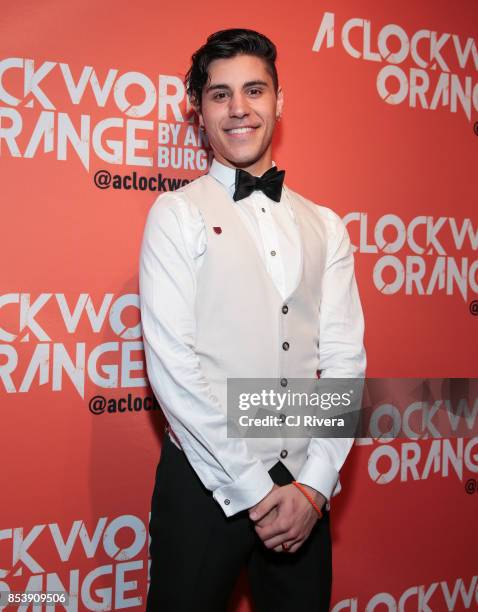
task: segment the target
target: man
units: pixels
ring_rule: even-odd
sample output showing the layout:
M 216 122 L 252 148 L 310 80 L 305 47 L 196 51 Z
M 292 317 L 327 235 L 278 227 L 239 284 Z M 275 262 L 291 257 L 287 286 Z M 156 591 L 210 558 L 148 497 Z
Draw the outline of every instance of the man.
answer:
M 291 378 L 332 377 L 364 377 L 366 360 L 363 344 L 363 317 L 354 274 L 351 245 L 344 224 L 335 213 L 300 196 L 283 183 L 284 174 L 272 162 L 272 136 L 283 111 L 284 99 L 275 68 L 276 48 L 268 38 L 252 30 L 232 29 L 214 33 L 192 57 L 192 65 L 186 76 L 187 91 L 214 154 L 209 172 L 177 191 L 160 195 L 148 214 L 141 252 L 140 275 L 141 310 L 147 369 L 151 386 L 163 409 L 168 424 L 157 471 L 151 511 L 150 584 L 147 607 L 150 612 L 224 611 L 242 566 L 247 566 L 254 606 L 259 612 L 329 610 L 332 574 L 329 513 L 331 497 L 341 491 L 339 472 L 353 444 L 353 438 L 237 438 L 227 436 L 227 378 L 275 378 L 285 391 Z

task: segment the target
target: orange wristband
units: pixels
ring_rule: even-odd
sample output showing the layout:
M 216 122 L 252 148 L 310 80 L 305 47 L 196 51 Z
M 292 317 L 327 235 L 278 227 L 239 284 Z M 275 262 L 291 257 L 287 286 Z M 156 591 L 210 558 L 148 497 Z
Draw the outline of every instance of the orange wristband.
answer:
M 309 501 L 315 509 L 319 515 L 319 518 L 322 518 L 322 512 L 316 503 L 302 485 L 296 481 L 292 481 L 292 484 L 296 486 L 303 494 Z

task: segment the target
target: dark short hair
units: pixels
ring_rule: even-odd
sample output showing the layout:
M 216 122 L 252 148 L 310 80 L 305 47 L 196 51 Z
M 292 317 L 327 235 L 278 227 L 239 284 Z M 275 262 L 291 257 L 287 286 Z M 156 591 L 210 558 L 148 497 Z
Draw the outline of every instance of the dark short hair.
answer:
M 254 30 L 238 28 L 232 28 L 215 32 L 208 37 L 206 43 L 197 50 L 191 57 L 191 65 L 185 76 L 185 85 L 188 96 L 194 105 L 201 109 L 202 91 L 208 80 L 209 76 L 208 69 L 211 62 L 216 59 L 231 58 L 241 54 L 257 56 L 265 61 L 266 67 L 272 78 L 276 93 L 278 89 L 278 76 L 275 64 L 277 56 L 277 49 L 273 42 L 264 35 Z

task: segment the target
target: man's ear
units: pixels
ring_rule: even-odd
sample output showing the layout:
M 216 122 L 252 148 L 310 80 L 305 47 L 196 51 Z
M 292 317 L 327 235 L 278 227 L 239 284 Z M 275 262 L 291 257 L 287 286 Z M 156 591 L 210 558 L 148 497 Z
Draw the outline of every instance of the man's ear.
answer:
M 282 88 L 279 85 L 277 93 L 276 112 L 276 118 L 279 119 L 283 113 L 284 97 Z
M 189 109 L 192 109 L 197 116 L 198 118 L 198 123 L 200 128 L 204 128 L 204 122 L 202 114 L 195 100 L 190 97 L 188 97 Z
M 205 129 L 204 125 L 204 121 L 203 116 L 201 111 L 197 106 L 193 106 L 195 112 L 196 112 L 198 119 L 199 128 L 204 131 Z

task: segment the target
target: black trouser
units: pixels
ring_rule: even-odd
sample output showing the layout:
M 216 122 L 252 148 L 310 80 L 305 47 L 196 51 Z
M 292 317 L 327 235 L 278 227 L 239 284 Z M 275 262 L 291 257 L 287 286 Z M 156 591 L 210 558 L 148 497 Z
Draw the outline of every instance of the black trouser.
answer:
M 332 557 L 329 512 L 323 509 L 323 518 L 317 521 L 309 537 L 295 553 L 279 552 L 267 549 L 256 533 L 246 510 L 227 518 L 211 494 L 203 485 L 182 451 L 165 434 L 152 499 L 150 530 L 151 540 L 150 552 L 151 562 L 147 612 L 226 612 L 229 599 L 242 567 L 246 563 L 251 588 L 254 610 L 258 612 L 320 612 L 329 610 L 332 578 Z M 281 486 L 290 483 L 294 478 L 282 463 L 278 462 L 269 472 L 275 483 Z

